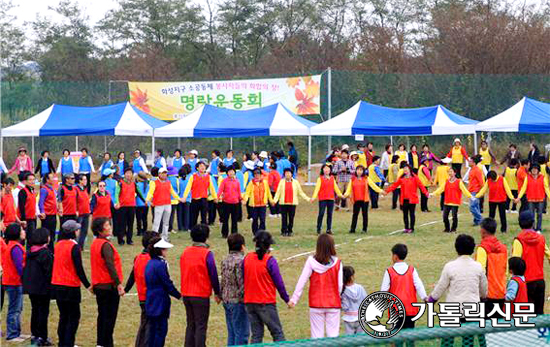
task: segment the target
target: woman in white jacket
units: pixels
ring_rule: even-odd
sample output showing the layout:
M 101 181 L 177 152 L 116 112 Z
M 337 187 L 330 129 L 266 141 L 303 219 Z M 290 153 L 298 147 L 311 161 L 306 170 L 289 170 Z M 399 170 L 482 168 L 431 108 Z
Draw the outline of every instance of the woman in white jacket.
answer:
M 318 237 L 315 255 L 308 258 L 299 279 L 294 292 L 289 302 L 289 307 L 294 307 L 298 302 L 308 279 L 310 283 L 309 296 L 311 338 L 320 338 L 325 337 L 325 331 L 327 337 L 337 337 L 339 334 L 340 322 L 341 300 L 340 295 L 343 288 L 343 267 L 340 260 L 336 257 L 336 253 L 334 240 L 330 234 L 322 234 Z

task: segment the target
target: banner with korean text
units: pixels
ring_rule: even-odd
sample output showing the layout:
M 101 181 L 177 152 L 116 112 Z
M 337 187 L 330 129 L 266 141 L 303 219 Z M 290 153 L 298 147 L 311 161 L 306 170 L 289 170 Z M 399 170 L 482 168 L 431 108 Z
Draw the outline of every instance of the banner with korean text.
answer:
M 138 108 L 154 117 L 164 120 L 178 120 L 205 104 L 239 110 L 243 110 L 271 105 L 277 103 L 281 103 L 298 115 L 320 114 L 320 93 L 321 75 L 268 79 L 186 82 L 128 82 L 131 103 Z

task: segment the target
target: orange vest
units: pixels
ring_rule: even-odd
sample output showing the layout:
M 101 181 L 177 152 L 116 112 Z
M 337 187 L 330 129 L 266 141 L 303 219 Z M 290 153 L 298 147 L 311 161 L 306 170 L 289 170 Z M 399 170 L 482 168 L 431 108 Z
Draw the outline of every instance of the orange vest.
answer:
M 527 303 L 530 301 L 528 300 L 527 287 L 526 282 L 519 276 L 514 276 L 510 279 L 518 283 L 518 290 L 514 299 L 511 303 L 511 311 L 512 315 L 515 312 L 514 303 Z
M 25 210 L 26 220 L 32 220 L 36 219 L 36 195 L 35 193 L 31 193 L 27 186 L 26 186 L 21 190 L 26 192 L 27 196 L 27 197 L 24 208 Z M 21 216 L 19 213 L 19 217 L 21 218 Z
M 121 207 L 135 207 L 135 197 L 136 193 L 135 184 L 134 182 L 127 183 L 123 180 L 122 180 L 118 183 L 120 183 L 120 188 L 119 203 Z
M 489 202 L 493 202 L 497 203 L 504 202 L 508 199 L 507 198 L 506 192 L 504 186 L 504 178 L 500 176 L 497 176 L 497 180 L 495 181 L 494 181 L 490 179 L 488 181 L 489 195 Z
M 111 208 L 111 198 L 108 192 L 104 195 L 100 195 L 99 193 L 95 193 L 96 203 L 94 210 L 92 215 L 94 219 L 97 218 L 110 218 L 112 217 Z
M 5 252 L 3 252 L 2 257 L 3 274 L 2 279 L 2 285 L 8 285 L 19 286 L 22 284 L 21 277 L 18 273 L 12 258 L 11 255 L 13 248 L 18 247 L 23 253 L 23 266 L 24 268 L 26 258 L 26 254 L 24 249 L 20 242 L 12 240 L 8 242 Z
M 54 254 L 54 258 L 52 278 L 51 283 L 54 285 L 58 285 L 72 287 L 80 287 L 81 282 L 76 272 L 72 258 L 72 251 L 73 247 L 78 247 L 78 244 L 73 240 L 66 239 L 60 241 L 55 245 Z
M 63 213 L 65 215 L 76 215 L 77 211 L 77 187 L 72 185 L 72 189 L 69 190 L 65 185 L 62 185 L 61 188 L 63 191 L 63 197 L 62 201 Z
M 405 307 L 406 316 L 415 316 L 419 311 L 419 307 L 412 306 L 412 302 L 413 303 L 417 302 L 417 294 L 413 278 L 414 267 L 409 265 L 407 271 L 402 275 L 396 272 L 393 266 L 387 269 L 390 279 L 390 287 L 389 292 L 397 296 L 403 303 Z
M 363 177 L 362 178 L 352 177 L 352 195 L 353 201 L 361 201 L 368 202 L 369 200 L 369 194 L 366 193 L 367 182 L 367 178 Z
M 135 257 L 133 270 L 134 272 L 134 277 L 139 301 L 146 301 L 146 292 L 147 292 L 145 276 L 145 270 L 148 263 L 151 258 L 148 253 L 141 253 Z
M 266 253 L 260 261 L 255 251 L 246 255 L 244 262 L 244 303 L 269 304 L 276 304 L 276 288 L 272 278 L 267 269 L 267 263 L 271 256 Z
M 471 193 L 474 192 L 478 192 L 483 186 L 483 172 L 477 165 L 471 168 L 469 177 L 470 177 L 468 188 Z
M 9 194 L 3 195 L 0 200 L 1 205 L 1 209 L 3 216 L 3 221 L 6 226 L 16 221 L 16 212 L 14 199 L 12 194 L 11 193 Z
M 57 204 L 55 192 L 54 190 L 46 185 L 42 187 L 47 190 L 47 195 L 44 202 L 44 212 L 47 216 L 56 215 L 57 215 Z
M 480 245 L 485 251 L 487 255 L 486 275 L 488 282 L 488 293 L 487 297 L 491 299 L 502 299 L 505 297 L 506 287 L 507 254 L 506 246 L 498 241 L 495 237 L 487 237 L 482 240 Z M 495 243 L 503 251 L 495 251 L 494 247 Z
M 526 167 L 520 166 L 522 167 L 519 167 L 516 174 L 518 186 L 518 191 L 521 191 L 522 187 L 524 183 L 525 178 L 528 176 L 527 171 L 525 168 Z
M 454 182 L 450 182 L 448 179 L 446 182 L 444 194 L 445 194 L 444 199 L 444 204 L 448 205 L 446 204 L 460 205 L 462 200 L 462 192 L 460 189 L 460 185 L 459 187 L 461 180 L 457 178 Z
M 181 290 L 182 296 L 195 297 L 209 298 L 212 292 L 212 287 L 206 263 L 207 256 L 210 251 L 208 248 L 204 247 L 190 246 L 184 250 L 180 258 L 181 284 Z
M 76 188 L 79 189 L 79 190 L 77 196 L 77 209 L 80 216 L 87 214 L 90 214 L 91 210 L 90 205 L 90 198 L 86 189 L 82 190 L 80 190 L 80 188 Z
M 327 179 L 326 180 L 324 176 L 319 180 L 321 180 L 321 184 L 320 189 L 318 195 L 318 199 L 319 201 L 328 200 L 334 200 L 335 198 L 334 186 L 335 184 L 333 175 L 332 177 L 331 175 L 329 179 Z
M 171 192 L 172 186 L 169 180 L 165 180 L 164 182 L 157 180 L 155 182 L 155 188 L 153 196 L 152 201 L 153 206 L 171 205 Z
M 123 279 L 122 268 L 121 263 L 121 259 L 119 254 L 115 247 L 107 239 L 101 238 L 95 238 L 90 249 L 91 269 L 92 285 L 101 284 L 115 284 L 109 273 L 104 260 L 101 254 L 101 250 L 103 246 L 103 244 L 108 243 L 112 247 L 114 255 L 114 263 L 117 274 L 121 283 L 122 283 Z
M 203 176 L 197 173 L 193 175 L 193 183 L 191 189 L 191 193 L 192 199 L 198 199 L 207 198 L 208 196 L 208 190 L 210 183 L 210 176 L 206 174 Z
M 254 180 L 252 182 L 253 186 L 254 202 L 254 206 L 251 207 L 262 207 L 267 205 L 264 201 L 265 195 L 266 194 L 264 182 L 263 180 L 258 181 Z
M 338 259 L 336 264 L 324 273 L 322 274 L 313 271 L 313 272 L 310 278 L 309 299 L 309 308 L 341 308 L 341 302 L 338 284 L 338 276 L 341 264 L 341 261 Z
M 536 179 L 531 175 L 527 175 L 527 187 L 526 194 L 528 202 L 540 202 L 545 200 L 544 177 L 545 176 L 540 173 Z
M 544 263 L 545 241 L 544 236 L 533 231 L 523 231 L 516 237 L 522 245 L 522 258 L 526 264 L 525 278 L 526 282 L 530 282 L 544 279 Z M 535 242 L 534 239 L 538 239 Z

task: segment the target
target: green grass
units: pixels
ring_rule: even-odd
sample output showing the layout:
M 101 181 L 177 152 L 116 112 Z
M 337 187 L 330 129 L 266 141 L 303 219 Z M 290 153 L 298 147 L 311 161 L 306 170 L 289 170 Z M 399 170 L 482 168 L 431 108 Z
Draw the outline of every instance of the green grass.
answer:
M 391 265 L 391 247 L 396 243 L 406 243 L 409 248 L 408 263 L 416 267 L 429 295 L 437 281 L 444 264 L 455 258 L 454 241 L 457 235 L 444 233 L 438 206 L 439 198 L 430 199 L 431 213 L 420 213 L 418 205 L 416 232 L 412 235 L 397 233 L 393 235 L 388 234 L 403 227 L 401 211 L 390 211 L 391 195 L 380 199 L 381 208 L 376 211 L 369 210 L 369 233 L 348 234 L 351 217 L 351 212 L 335 211 L 333 229 L 338 255 L 345 264 L 353 266 L 356 271 L 356 281 L 364 286 L 368 293 L 379 290 L 384 270 Z M 272 254 L 277 258 L 288 291 L 291 296 L 307 256 L 284 260 L 294 255 L 314 250 L 317 236 L 315 230 L 318 203 L 310 204 L 301 201 L 297 211 L 294 236 L 290 238 L 280 237 L 280 219 L 267 218 L 267 229 L 273 233 L 277 243 Z M 121 300 L 114 338 L 117 346 L 132 346 L 139 323 L 140 312 L 137 295 L 126 295 Z M 279 298 L 278 309 L 287 339 L 310 338 L 307 293 L 307 288 L 298 305 L 291 311 Z M 76 344 L 83 346 L 95 346 L 97 305 L 94 297 L 83 289 L 82 314 Z M 208 346 L 223 346 L 226 340 L 226 328 L 223 307 L 212 300 L 208 332 Z M 185 331 L 185 311 L 182 303 L 173 300 L 166 346 L 182 345 Z M 189 233 L 171 234 L 171 241 L 175 246 L 168 255 L 173 281 L 179 289 L 179 257 L 184 248 L 190 244 Z M 221 238 L 220 228 L 217 224 L 211 230 L 210 244 L 215 256 L 218 266 L 227 253 L 226 241 Z M 466 204 L 459 209 L 459 233 L 472 234 L 478 243 L 480 239 L 478 228 L 472 226 L 472 219 Z M 138 238 L 134 246 L 117 247 L 122 257 L 125 277 L 130 273 L 133 258 L 141 249 Z M 508 214 L 509 231 L 506 235 L 499 232 L 498 237 L 511 249 L 513 238 L 518 234 L 517 214 Z M 52 301 L 49 323 L 49 333 L 52 340 L 57 341 L 56 331 L 58 319 L 58 309 Z M 30 303 L 26 296 L 23 315 L 23 333 L 30 333 Z M 238 226 L 246 238 L 248 247 L 253 249 L 250 222 L 245 221 Z M 83 255 L 86 269 L 89 277 L 89 254 L 88 250 Z M 313 187 L 305 187 L 306 194 L 311 194 Z M 272 341 L 267 329 L 265 341 Z M 438 222 L 424 226 L 420 225 L 434 221 Z M 425 325 L 425 318 L 418 324 Z M 543 229 L 550 225 L 545 221 Z M 135 294 L 135 289 L 129 294 Z

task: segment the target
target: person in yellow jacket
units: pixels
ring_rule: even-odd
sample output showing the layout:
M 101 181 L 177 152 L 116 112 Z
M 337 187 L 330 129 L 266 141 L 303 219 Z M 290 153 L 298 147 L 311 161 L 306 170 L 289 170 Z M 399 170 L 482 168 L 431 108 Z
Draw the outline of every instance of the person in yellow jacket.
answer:
M 279 204 L 282 219 L 281 232 L 282 236 L 292 236 L 293 230 L 294 220 L 297 204 L 298 206 L 298 195 L 302 197 L 305 200 L 309 202 L 311 199 L 304 193 L 298 180 L 293 179 L 293 174 L 291 168 L 284 168 L 284 179 L 280 180 L 273 200 L 274 204 Z
M 430 171 L 426 165 L 427 158 L 422 156 L 418 170 L 418 178 L 427 191 L 432 184 L 432 179 Z M 428 205 L 428 198 L 425 194 L 421 194 L 421 212 L 430 212 Z
M 267 204 L 273 204 L 273 200 L 269 186 L 268 181 L 262 178 L 262 174 L 260 169 L 256 168 L 253 172 L 253 179 L 248 184 L 243 199 L 243 204 L 248 203 L 252 210 L 252 231 L 254 236 L 258 230 L 266 230 L 265 224 Z
M 319 210 L 317 220 L 317 233 L 320 234 L 325 211 L 327 211 L 327 233 L 332 235 L 332 216 L 334 208 L 336 195 L 337 197 L 344 198 L 339 188 L 333 175 L 331 175 L 332 170 L 330 164 L 324 164 L 321 168 L 320 176 L 317 180 L 315 188 L 312 197 L 310 201 L 312 202 L 317 199 L 319 203 Z
M 388 172 L 386 177 L 387 181 L 390 186 L 397 181 L 401 174 L 403 169 L 401 169 L 398 163 L 399 159 L 399 155 L 393 155 L 391 159 L 391 163 L 389 166 Z M 401 188 L 396 188 L 392 193 L 392 210 L 397 209 L 397 204 L 399 199 Z
M 457 178 L 461 179 L 461 171 L 463 162 L 468 160 L 469 157 L 459 138 L 456 138 L 453 143 L 453 145 L 448 153 L 446 157 L 451 159 L 452 163 L 452 166 L 457 174 Z
M 490 168 L 493 161 L 496 162 L 496 158 L 492 151 L 491 150 L 487 142 L 488 141 L 481 141 L 481 146 L 479 150 L 479 155 L 483 156 L 482 157 L 480 164 L 485 166 L 487 173 L 490 171 Z
M 396 150 L 394 154 L 398 156 L 399 158 L 397 164 L 400 165 L 402 161 L 403 162 L 407 162 L 408 164 L 408 154 L 406 150 L 406 148 L 404 144 L 399 144 L 398 149 L 399 150 Z
M 450 168 L 448 164 L 451 162 L 451 158 L 446 158 L 442 159 L 441 164 L 436 168 L 435 177 L 433 183 L 434 186 L 438 186 L 439 187 L 444 186 L 449 177 L 449 176 L 448 172 Z M 444 191 L 441 195 L 440 202 L 440 210 L 443 211 L 444 207 Z
M 514 201 L 516 197 L 517 199 L 518 193 L 517 170 L 518 170 L 519 162 L 517 159 L 514 158 L 509 160 L 509 166 L 505 168 L 503 175 L 510 189 L 514 199 L 507 199 L 506 203 L 506 207 L 507 213 L 517 213 L 517 207 Z M 511 201 L 513 203 L 510 210 L 510 205 Z
M 359 143 L 357 146 L 357 153 L 358 157 L 355 163 L 357 166 L 362 165 L 360 166 L 367 167 L 367 160 L 365 152 L 366 151 L 366 147 L 364 143 Z

